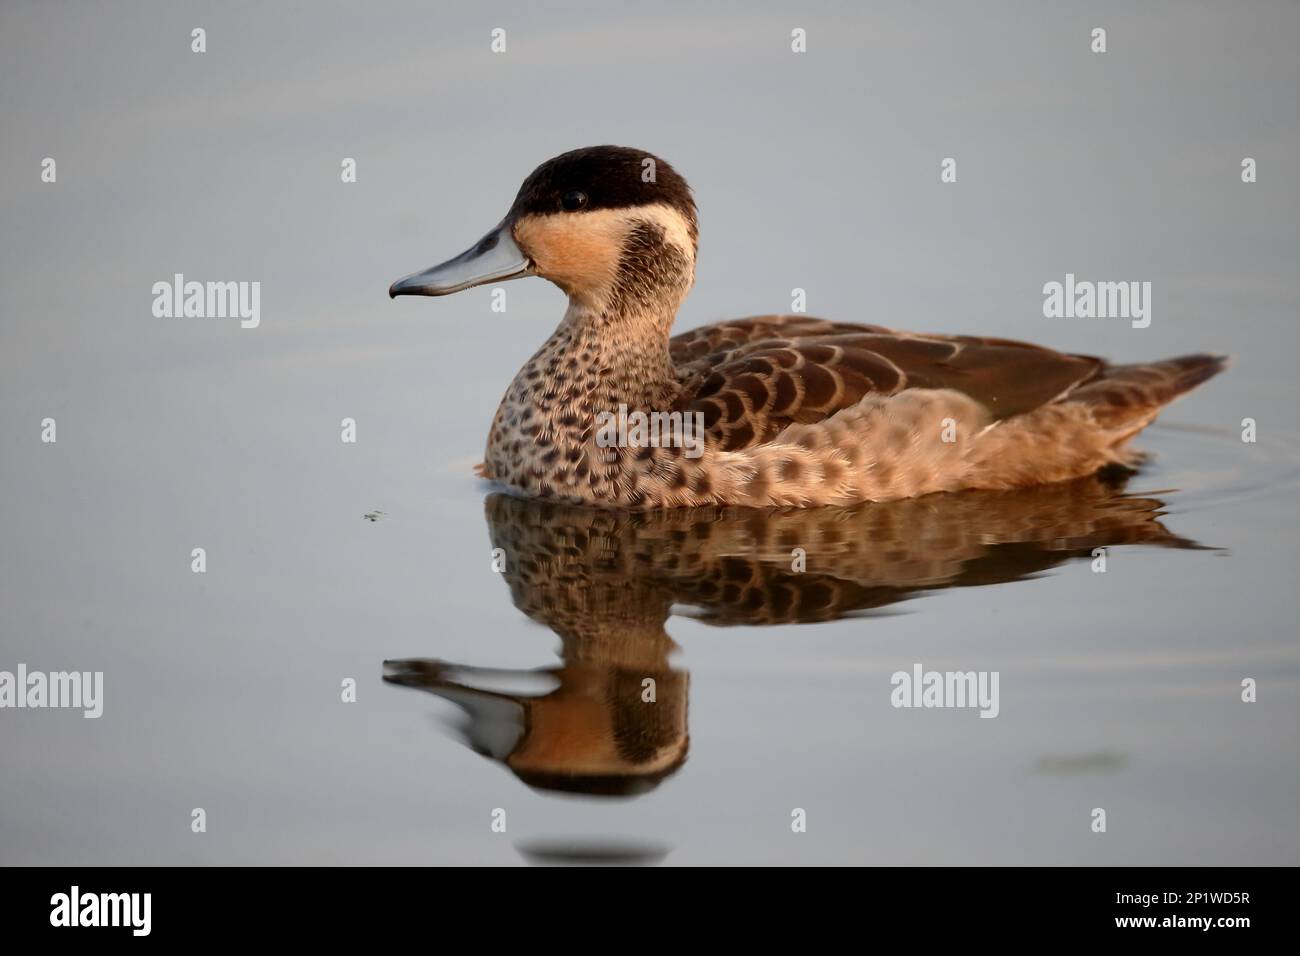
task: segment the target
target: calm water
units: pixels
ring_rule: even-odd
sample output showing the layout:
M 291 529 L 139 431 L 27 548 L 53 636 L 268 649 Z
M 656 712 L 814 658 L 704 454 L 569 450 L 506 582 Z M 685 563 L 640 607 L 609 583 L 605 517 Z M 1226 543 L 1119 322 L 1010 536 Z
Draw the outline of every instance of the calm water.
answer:
M 1300 156 L 1294 7 L 1240 23 L 1224 10 L 1114 9 L 1109 60 L 1086 55 L 1087 21 L 1047 11 L 828 10 L 808 18 L 810 53 L 792 63 L 785 10 L 660 10 L 637 21 L 589 11 L 499 12 L 513 44 L 502 58 L 486 53 L 488 24 L 470 10 L 448 9 L 419 43 L 394 38 L 391 18 L 292 6 L 195 14 L 166 5 L 129 15 L 32 7 L 1 12 L 0 262 L 0 669 L 104 671 L 104 713 L 0 710 L 0 863 L 357 863 L 734 862 L 1247 864 L 1300 862 L 1300 646 L 1295 625 L 1300 431 L 1294 422 L 1299 196 L 1283 174 Z M 1140 442 L 1153 456 L 1137 475 L 1005 495 L 958 495 L 839 511 L 618 516 L 504 498 L 472 477 L 496 400 L 562 311 L 562 296 L 539 280 L 510 284 L 507 313 L 491 313 L 486 288 L 443 301 L 387 301 L 390 280 L 461 250 L 499 219 L 524 174 L 555 151 L 604 141 L 638 143 L 669 157 L 694 184 L 702 211 L 701 274 L 678 327 L 788 307 L 791 287 L 807 288 L 811 313 L 922 329 L 1007 335 L 1130 361 L 1203 350 L 1232 352 L 1232 368 L 1174 407 Z M 1065 274 L 1153 282 L 1153 325 L 1041 318 L 1041 285 Z M 194 279 L 262 281 L 262 325 L 241 331 L 235 319 L 154 319 L 150 287 L 179 271 Z M 1000 714 L 892 708 L 890 675 L 914 666 L 1000 672 Z M 938 159 L 957 155 L 959 183 L 938 185 Z M 1238 161 L 1259 157 L 1260 182 L 1240 184 Z M 209 53 L 189 53 L 189 28 L 207 26 Z M 58 184 L 39 182 L 41 157 L 58 158 Z M 338 182 L 343 156 L 358 158 L 359 182 Z M 1107 809 L 1107 834 L 1089 832 L 1091 808 Z M 357 444 L 340 442 L 342 418 L 357 420 Z M 1258 420 L 1258 442 L 1239 440 L 1244 417 Z M 1258 703 L 1240 702 L 1245 677 L 1258 680 Z M 57 444 L 39 441 L 45 417 L 57 419 Z M 207 573 L 190 572 L 194 547 L 207 549 Z M 190 832 L 194 807 L 207 811 L 207 833 Z M 791 833 L 792 809 L 807 811 L 807 833 Z M 806 549 L 807 571 L 791 572 L 792 548 Z

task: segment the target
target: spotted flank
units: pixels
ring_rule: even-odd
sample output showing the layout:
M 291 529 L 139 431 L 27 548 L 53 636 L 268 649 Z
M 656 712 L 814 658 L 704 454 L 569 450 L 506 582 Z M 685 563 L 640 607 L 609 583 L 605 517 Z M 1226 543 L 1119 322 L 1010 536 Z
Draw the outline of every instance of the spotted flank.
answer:
M 522 494 L 572 503 L 638 509 L 709 505 L 808 506 L 890 500 L 969 488 L 1005 490 L 1081 477 L 1135 457 L 1127 443 L 1171 401 L 1222 370 L 1227 359 L 1205 354 L 1126 366 L 1000 338 L 903 333 L 879 326 L 826 321 L 802 315 L 760 316 L 719 323 L 670 336 L 678 309 L 694 281 L 699 226 L 690 189 L 669 164 L 643 151 L 609 146 L 566 152 L 529 175 L 504 221 L 463 255 L 394 283 L 390 295 L 442 295 L 480 284 L 531 275 L 548 278 L 566 292 L 570 304 L 557 329 L 516 375 L 493 418 L 480 474 Z M 622 408 L 674 427 L 687 439 L 698 425 L 701 440 L 604 440 L 601 419 Z

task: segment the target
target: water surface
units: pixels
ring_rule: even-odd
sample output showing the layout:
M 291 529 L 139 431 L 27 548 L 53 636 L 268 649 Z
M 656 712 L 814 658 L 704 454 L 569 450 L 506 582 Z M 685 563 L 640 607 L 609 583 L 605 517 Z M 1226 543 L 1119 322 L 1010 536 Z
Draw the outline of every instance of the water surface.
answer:
M 1300 431 L 1294 423 L 1299 196 L 1287 173 L 1300 158 L 1294 6 L 1105 7 L 1085 17 L 1043 7 L 827 6 L 792 25 L 787 7 L 666 5 L 631 14 L 575 7 L 397 8 L 382 17 L 344 5 L 113 8 L 7 7 L 0 15 L 0 262 L 0 668 L 103 670 L 106 708 L 98 721 L 67 711 L 0 711 L 0 862 L 7 863 L 1300 863 L 1300 656 L 1295 625 Z M 554 152 L 602 141 L 638 144 L 670 158 L 694 185 L 701 208 L 701 271 L 677 327 L 789 308 L 792 288 L 806 289 L 811 314 L 918 329 L 1008 336 L 1129 361 L 1200 351 L 1231 352 L 1230 370 L 1178 404 L 1140 442 L 1152 456 L 1138 474 L 1012 495 L 966 495 L 808 514 L 699 511 L 651 518 L 596 514 L 504 498 L 472 477 L 497 400 L 564 308 L 561 294 L 538 280 L 510 284 L 507 313 L 492 313 L 487 288 L 440 301 L 388 301 L 391 280 L 460 251 L 500 218 L 524 174 Z M 1153 282 L 1153 324 L 1042 318 L 1042 285 L 1065 275 Z M 152 317 L 150 287 L 179 271 L 197 279 L 262 281 L 262 323 Z M 890 676 L 913 667 L 1000 672 L 1000 714 L 892 708 Z M 1092 16 L 1105 17 L 1113 46 L 1104 58 L 1085 50 Z M 493 59 L 487 31 L 507 28 L 510 52 Z M 809 53 L 789 53 L 791 26 L 809 29 Z M 209 53 L 189 53 L 189 29 L 208 28 Z M 1259 183 L 1240 183 L 1241 157 L 1259 159 Z M 942 157 L 958 158 L 958 183 L 938 183 Z M 58 158 L 58 184 L 39 182 L 43 156 Z M 339 182 L 341 158 L 358 159 L 358 183 Z M 1108 811 L 1108 833 L 1090 832 L 1092 808 Z M 357 420 L 358 442 L 340 442 L 341 419 Z M 39 441 L 45 417 L 57 419 L 57 444 Z M 640 701 L 644 678 L 656 680 L 654 711 Z M 207 549 L 207 573 L 191 573 L 193 548 Z M 1246 677 L 1258 680 L 1258 703 L 1239 700 Z M 207 810 L 207 833 L 190 832 L 194 807 Z M 807 811 L 807 833 L 791 833 L 792 809 Z M 1258 442 L 1241 442 L 1242 419 L 1257 421 Z

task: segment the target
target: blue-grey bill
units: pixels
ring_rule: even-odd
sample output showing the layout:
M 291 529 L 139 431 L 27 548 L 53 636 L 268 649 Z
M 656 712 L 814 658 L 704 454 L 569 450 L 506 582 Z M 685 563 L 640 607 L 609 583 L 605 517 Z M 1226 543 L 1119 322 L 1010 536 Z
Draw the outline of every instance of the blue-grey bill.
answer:
M 390 297 L 401 295 L 441 296 L 451 294 L 477 285 L 508 280 L 532 274 L 531 263 L 518 247 L 513 238 L 511 224 L 507 219 L 467 251 L 441 264 L 398 280 L 391 285 L 389 291 Z

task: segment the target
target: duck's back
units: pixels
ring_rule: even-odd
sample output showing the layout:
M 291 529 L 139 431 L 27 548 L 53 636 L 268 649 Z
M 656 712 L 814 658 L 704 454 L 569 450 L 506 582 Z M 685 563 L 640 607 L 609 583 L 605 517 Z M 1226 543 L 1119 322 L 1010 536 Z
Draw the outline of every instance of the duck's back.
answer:
M 670 351 L 684 385 L 682 407 L 702 413 L 712 441 L 729 451 L 767 442 L 793 423 L 815 423 L 854 405 L 870 394 L 886 398 L 908 389 L 953 389 L 976 400 L 995 421 L 1035 410 L 1099 375 L 1107 366 L 1098 358 L 1060 353 L 1040 346 L 997 338 L 912 334 L 875 326 L 838 323 L 802 316 L 774 315 L 748 318 L 708 326 L 678 335 L 670 341 Z

